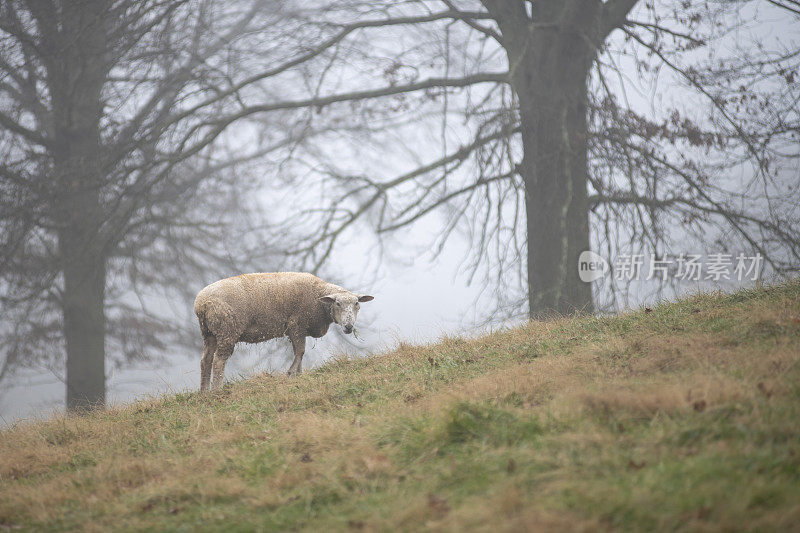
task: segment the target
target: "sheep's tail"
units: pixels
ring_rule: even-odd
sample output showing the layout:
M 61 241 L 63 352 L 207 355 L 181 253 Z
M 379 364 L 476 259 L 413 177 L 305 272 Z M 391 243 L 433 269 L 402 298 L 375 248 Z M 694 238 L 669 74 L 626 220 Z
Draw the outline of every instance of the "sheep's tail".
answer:
M 207 306 L 205 302 L 201 303 L 195 303 L 194 311 L 198 319 L 199 324 L 202 335 L 206 337 L 213 334 L 212 333 L 208 326 L 207 315 Z
M 203 336 L 218 335 L 222 332 L 236 329 L 236 320 L 232 308 L 225 302 L 215 299 L 211 299 L 200 302 L 195 305 L 195 313 L 198 318 L 201 331 Z

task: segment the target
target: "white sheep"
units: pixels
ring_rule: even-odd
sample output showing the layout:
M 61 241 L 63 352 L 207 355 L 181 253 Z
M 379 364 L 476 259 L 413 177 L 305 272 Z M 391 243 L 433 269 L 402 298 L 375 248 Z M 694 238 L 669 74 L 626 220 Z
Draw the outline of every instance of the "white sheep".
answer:
M 339 324 L 347 334 L 354 332 L 354 324 L 359 308 L 359 302 L 373 301 L 373 296 L 356 294 L 307 273 L 279 272 L 245 274 L 221 280 L 211 284 L 200 291 L 194 303 L 194 311 L 199 321 L 204 343 L 204 351 L 201 363 L 201 392 L 209 389 L 213 361 L 213 388 L 217 389 L 223 385 L 225 363 L 232 353 L 237 342 L 257 343 L 287 335 L 293 345 L 294 357 L 288 375 L 300 374 L 306 335 L 318 338 L 324 336 L 332 322 Z

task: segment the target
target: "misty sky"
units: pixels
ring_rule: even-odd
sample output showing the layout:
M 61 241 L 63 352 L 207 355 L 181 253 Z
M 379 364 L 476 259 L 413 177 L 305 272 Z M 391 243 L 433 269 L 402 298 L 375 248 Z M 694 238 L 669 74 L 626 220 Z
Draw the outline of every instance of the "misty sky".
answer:
M 399 341 L 418 343 L 434 341 L 445 335 L 477 334 L 483 331 L 473 324 L 483 316 L 480 297 L 481 283 L 468 286 L 466 273 L 461 270 L 466 245 L 462 240 L 454 239 L 437 260 L 407 255 L 402 263 L 385 263 L 379 268 L 377 281 L 370 283 L 371 273 L 366 273 L 353 250 L 359 248 L 359 243 L 353 242 L 334 258 L 338 271 L 347 273 L 351 290 L 373 294 L 376 300 L 362 306 L 358 322 L 370 322 L 369 327 L 358 329 L 361 340 L 354 343 L 373 347 L 377 353 L 395 346 Z M 148 396 L 199 388 L 199 364 L 202 346 L 198 330 L 197 353 L 177 351 L 173 357 L 155 364 L 109 370 L 107 398 L 110 405 Z M 63 410 L 64 386 L 50 371 L 26 372 L 17 385 L 4 389 L 0 398 L 0 415 L 7 424 L 21 418 L 46 415 Z M 286 371 L 291 361 L 291 349 L 287 339 L 278 339 L 257 345 L 238 345 L 229 363 L 227 376 L 233 379 L 259 372 Z M 325 338 L 308 342 L 303 367 L 308 370 L 339 353 L 355 353 L 331 331 Z M 686 293 L 702 289 L 724 288 L 728 290 L 753 284 L 749 282 L 718 283 L 703 281 L 681 285 L 681 292 Z M 651 302 L 656 299 L 654 290 L 643 286 L 632 303 Z M 415 228 L 421 232 L 437 232 L 441 224 L 433 219 Z
M 398 250 L 394 261 L 383 261 L 376 270 L 369 254 L 374 253 L 373 238 L 357 234 L 335 252 L 329 266 L 339 276 L 336 280 L 348 289 L 374 295 L 376 300 L 362 306 L 359 318 L 370 326 L 358 329 L 363 341 L 355 341 L 377 352 L 391 348 L 401 341 L 421 343 L 435 340 L 446 334 L 475 334 L 481 330 L 473 324 L 486 317 L 489 304 L 480 296 L 483 288 L 481 278 L 477 277 L 473 285 L 467 286 L 468 273 L 463 270 L 468 242 L 457 234 L 452 237 L 440 256 L 434 260 L 413 245 L 413 241 L 430 242 L 430 236 L 442 230 L 442 221 L 439 216 L 430 216 L 420 221 L 403 236 L 409 245 Z M 119 403 L 149 395 L 199 388 L 199 364 L 202 344 L 198 332 L 195 352 L 176 351 L 171 358 L 149 365 L 141 365 L 117 370 L 108 368 L 108 404 Z M 0 392 L 0 423 L 35 416 L 43 416 L 63 408 L 65 386 L 48 370 L 22 371 L 14 383 L 3 383 Z M 255 346 L 238 345 L 228 365 L 228 377 L 244 376 L 257 372 L 286 370 L 291 360 L 288 339 L 279 339 Z M 330 333 L 323 339 L 308 342 L 303 369 L 310 369 L 337 353 L 353 351 L 336 336 Z M 702 283 L 686 283 L 680 286 L 679 293 L 691 292 L 701 288 L 723 288 L 727 290 L 752 283 Z M 651 285 L 643 285 L 627 304 L 632 307 L 658 299 Z M 773 31 L 786 35 L 797 30 L 790 19 L 770 21 Z M 640 94 L 643 101 L 650 95 Z M 276 352 L 265 357 L 265 352 Z
M 337 271 L 345 273 L 355 286 L 347 287 L 357 291 L 373 294 L 376 300 L 362 306 L 358 322 L 371 322 L 370 327 L 359 329 L 359 338 L 380 350 L 393 346 L 400 340 L 417 343 L 434 340 L 445 334 L 462 333 L 473 318 L 468 315 L 480 288 L 476 286 L 468 287 L 464 275 L 456 275 L 463 252 L 455 242 L 440 259 L 434 262 L 409 256 L 403 264 L 386 264 L 381 267 L 378 280 L 372 284 L 353 250 L 359 246 L 351 242 L 346 252 L 336 256 L 356 259 L 351 261 L 336 260 Z M 199 388 L 199 364 L 202 347 L 199 331 L 197 353 L 175 353 L 174 357 L 155 366 L 139 366 L 118 370 L 108 369 L 108 404 L 128 401 L 145 395 Z M 45 415 L 63 409 L 64 385 L 48 371 L 35 373 L 26 372 L 17 386 L 3 389 L 0 399 L 0 414 L 7 423 L 22 417 Z M 287 339 L 276 339 L 260 345 L 238 345 L 229 363 L 227 374 L 229 378 L 261 371 L 285 370 L 291 362 L 291 349 Z M 325 338 L 308 342 L 303 369 L 310 369 L 337 352 L 348 351 L 347 345 L 340 344 L 336 335 L 329 333 Z M 423 227 L 419 230 L 438 231 L 439 223 L 431 219 L 429 228 Z M 277 354 L 264 357 L 263 352 L 277 348 Z

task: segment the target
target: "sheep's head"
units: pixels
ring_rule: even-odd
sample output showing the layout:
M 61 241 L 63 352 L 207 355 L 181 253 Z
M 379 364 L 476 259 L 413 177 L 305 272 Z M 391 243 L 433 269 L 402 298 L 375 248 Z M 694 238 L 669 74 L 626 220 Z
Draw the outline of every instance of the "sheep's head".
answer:
M 367 295 L 360 295 L 347 291 L 326 295 L 318 298 L 324 304 L 329 306 L 331 316 L 334 322 L 341 326 L 345 334 L 349 334 L 353 332 L 356 318 L 360 307 L 360 302 L 367 302 L 373 300 L 373 296 Z

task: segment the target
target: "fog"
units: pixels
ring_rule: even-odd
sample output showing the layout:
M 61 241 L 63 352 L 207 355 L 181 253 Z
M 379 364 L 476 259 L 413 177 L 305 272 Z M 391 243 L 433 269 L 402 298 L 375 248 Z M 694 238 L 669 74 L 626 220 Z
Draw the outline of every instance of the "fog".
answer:
M 375 301 L 363 305 L 358 321 L 368 325 L 357 329 L 360 340 L 349 339 L 348 343 L 331 333 L 308 344 L 303 366 L 311 370 L 333 356 L 344 354 L 364 356 L 358 349 L 365 345 L 374 354 L 393 348 L 399 342 L 422 343 L 434 341 L 445 335 L 476 335 L 481 329 L 473 325 L 476 313 L 472 305 L 479 299 L 480 287 L 467 285 L 465 276 L 459 273 L 460 260 L 465 252 L 454 245 L 437 259 L 408 257 L 402 264 L 391 263 L 382 265 L 374 281 L 372 274 L 363 273 L 361 261 L 336 261 L 338 271 L 348 273 L 349 286 L 375 295 Z M 150 396 L 198 389 L 200 380 L 200 357 L 203 346 L 197 329 L 197 349 L 193 352 L 175 352 L 173 356 L 157 362 L 112 370 L 107 380 L 109 404 L 119 404 Z M 5 423 L 63 412 L 64 384 L 48 370 L 25 372 L 14 384 L 6 384 L 0 397 L 0 415 Z M 260 345 L 238 345 L 228 365 L 228 375 L 233 379 L 240 379 L 259 372 L 285 372 L 291 362 L 291 347 L 287 339 L 276 339 Z M 358 243 L 350 243 L 344 256 L 357 257 Z M 429 231 L 437 231 L 433 224 Z M 197 327 L 193 320 L 190 327 Z
M 37 15 L 14 3 L 3 12 L 0 89 L 2 172 L 1 330 L 7 347 L 0 382 L 0 418 L 5 424 L 64 411 L 65 353 L 88 354 L 105 362 L 105 403 L 112 406 L 151 396 L 199 389 L 202 343 L 190 300 L 205 284 L 243 271 L 306 270 L 350 289 L 376 296 L 359 312 L 358 339 L 336 330 L 308 344 L 304 365 L 309 371 L 335 356 L 374 357 L 402 342 L 427 343 L 449 335 L 476 335 L 534 318 L 581 309 L 613 314 L 703 290 L 733 290 L 794 275 L 800 263 L 800 179 L 796 69 L 799 32 L 796 17 L 779 3 L 749 2 L 739 6 L 633 1 L 588 49 L 585 29 L 580 40 L 565 30 L 560 40 L 543 39 L 537 16 L 549 15 L 522 2 L 538 47 L 522 46 L 513 17 L 475 2 L 462 2 L 460 13 L 448 3 L 235 2 L 191 13 L 192 3 L 175 5 L 186 18 L 151 21 L 158 32 L 141 30 L 149 3 L 127 0 L 120 7 L 131 19 L 114 16 L 104 23 L 119 25 L 113 47 L 89 31 L 75 34 L 87 56 L 74 58 L 68 43 L 49 53 L 84 66 L 86 77 L 45 75 L 60 64 L 24 47 Z M 260 372 L 284 373 L 292 360 L 287 339 L 254 346 L 238 345 L 228 367 L 228 379 L 243 379 Z M 728 254 L 730 276 L 678 279 L 685 254 L 695 254 L 706 267 L 716 254 Z M 578 283 L 578 253 L 592 249 L 606 265 L 602 278 Z M 738 256 L 759 257 L 757 272 L 743 278 L 732 272 Z M 642 256 L 642 270 L 630 279 L 620 275 L 621 256 Z M 107 72 L 89 72 L 111 49 L 120 56 Z M 670 261 L 667 279 L 647 275 L 652 260 Z M 60 14 L 91 25 L 97 22 L 76 5 Z M 550 46 L 574 51 L 569 61 L 556 62 L 545 53 Z M 61 108 L 85 110 L 63 120 Z M 107 324 L 98 334 L 88 317 Z M 628 3 L 604 2 L 598 10 Z M 94 124 L 80 121 L 96 111 Z

